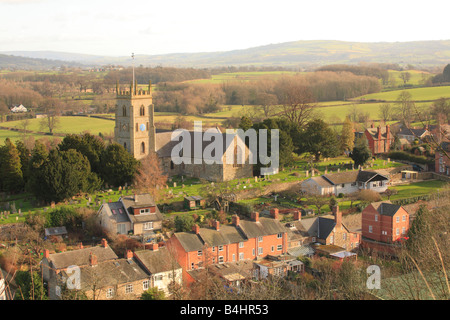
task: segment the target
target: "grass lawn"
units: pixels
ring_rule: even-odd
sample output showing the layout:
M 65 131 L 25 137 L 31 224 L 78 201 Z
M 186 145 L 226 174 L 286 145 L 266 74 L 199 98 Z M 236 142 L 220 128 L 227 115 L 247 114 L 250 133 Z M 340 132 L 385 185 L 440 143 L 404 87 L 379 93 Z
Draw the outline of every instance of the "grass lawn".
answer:
M 415 182 L 410 184 L 393 186 L 392 189 L 396 189 L 398 192 L 398 194 L 391 196 L 391 200 L 395 200 L 400 199 L 412 197 L 435 193 L 441 188 L 445 187 L 448 183 L 443 181 L 437 180 L 429 180 L 427 181 Z
M 441 86 L 437 87 L 429 87 L 409 89 L 403 89 L 392 91 L 376 93 L 370 94 L 355 98 L 354 100 L 361 100 L 359 99 L 368 100 L 376 100 L 395 101 L 399 95 L 402 91 L 406 91 L 410 93 L 414 101 L 420 101 L 435 100 L 444 97 L 450 97 L 450 86 Z

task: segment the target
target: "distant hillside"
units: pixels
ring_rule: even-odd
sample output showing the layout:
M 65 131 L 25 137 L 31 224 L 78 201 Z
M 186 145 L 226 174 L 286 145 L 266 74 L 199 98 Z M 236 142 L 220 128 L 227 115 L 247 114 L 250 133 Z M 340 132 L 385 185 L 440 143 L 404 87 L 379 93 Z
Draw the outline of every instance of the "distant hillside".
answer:
M 40 59 L 27 57 L 13 56 L 15 55 L 0 54 L 0 69 L 7 69 L 30 70 L 47 70 L 52 69 L 63 66 L 81 67 L 85 66 L 78 62 L 73 62 L 58 60 L 51 60 L 47 58 L 42 58 Z
M 403 65 L 410 64 L 417 66 L 440 66 L 450 62 L 450 40 L 403 42 L 390 43 L 386 42 L 371 43 L 320 40 L 315 41 L 299 41 L 273 44 L 245 49 L 222 52 L 180 53 L 157 55 L 136 54 L 136 65 L 153 66 L 160 65 L 165 66 L 188 67 L 208 67 L 252 65 L 257 66 L 274 66 L 312 68 L 328 64 L 355 64 L 361 62 L 396 63 Z M 47 51 L 35 52 L 18 51 L 8 53 L 25 57 L 53 59 L 68 61 L 73 61 L 87 65 L 99 65 L 111 64 L 127 66 L 131 64 L 131 57 L 114 57 L 67 53 Z M 0 67 L 3 61 L 0 56 Z

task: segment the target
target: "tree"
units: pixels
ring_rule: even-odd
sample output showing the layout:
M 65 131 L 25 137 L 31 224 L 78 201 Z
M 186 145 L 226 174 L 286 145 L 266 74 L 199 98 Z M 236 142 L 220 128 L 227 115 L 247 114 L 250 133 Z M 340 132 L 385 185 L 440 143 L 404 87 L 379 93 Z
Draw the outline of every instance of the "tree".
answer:
M 397 103 L 396 101 L 397 106 L 396 110 L 402 122 L 408 127 L 413 120 L 414 116 L 413 115 L 413 110 L 415 107 L 414 101 L 412 101 L 412 96 L 410 92 L 406 91 L 402 91 L 397 98 Z
M 358 139 L 357 139 L 356 143 L 352 151 L 349 156 L 354 162 L 356 167 L 357 166 L 364 165 L 368 159 L 369 160 L 372 156 L 372 154 L 369 148 L 367 140 L 363 137 Z
M 321 208 L 326 205 L 329 204 L 329 200 L 328 196 L 320 195 L 309 195 L 307 198 L 307 204 L 310 205 L 314 206 L 317 208 L 318 212 L 318 214 L 321 214 Z
M 245 131 L 246 131 L 252 127 L 253 125 L 251 119 L 245 116 L 244 116 L 240 118 L 242 119 L 241 120 L 239 124 L 239 128 Z
M 403 81 L 404 85 L 406 85 L 406 83 L 410 80 L 411 76 L 412 75 L 408 72 L 401 72 L 400 75 L 401 80 Z
M 192 216 L 190 215 L 177 215 L 174 220 L 174 221 L 176 232 L 188 232 L 192 231 L 192 228 L 194 224 L 194 220 Z
M 138 162 L 123 146 L 116 143 L 113 143 L 106 148 L 102 153 L 100 157 L 101 169 L 100 168 L 101 177 L 104 181 L 110 185 L 118 186 L 122 186 L 126 183 L 130 184 L 133 180 L 138 166 Z
M 381 200 L 381 197 L 379 193 L 373 190 L 367 189 L 363 189 L 358 192 L 358 198 L 361 202 L 366 204 L 379 201 Z
M 301 129 L 311 118 L 315 107 L 314 103 L 315 99 L 311 90 L 301 78 L 295 77 L 282 77 L 275 85 L 274 90 L 278 100 L 278 103 L 282 105 L 282 110 L 281 115 L 290 121 L 298 124 Z
M 309 152 L 315 155 L 315 161 L 319 161 L 321 156 L 326 157 L 333 157 L 338 154 L 339 146 L 336 136 L 334 132 L 327 123 L 320 119 L 309 121 L 305 129 L 301 134 L 301 148 L 302 152 Z
M 398 192 L 398 190 L 390 188 L 389 188 L 387 189 L 386 189 L 384 193 L 385 193 L 385 194 L 388 198 L 389 201 L 391 197 L 391 196 L 397 194 Z
M 353 124 L 347 116 L 346 118 L 343 125 L 341 133 L 340 142 L 341 151 L 346 152 L 352 150 L 354 146 L 354 131 Z
M 385 122 L 386 122 L 391 120 L 393 111 L 391 105 L 388 103 L 386 103 L 379 106 L 379 117 Z
M 45 98 L 42 105 L 45 115 L 41 120 L 40 127 L 48 129 L 49 133 L 53 134 L 54 129 L 56 129 L 59 125 L 59 117 L 61 114 L 62 103 L 59 99 L 51 98 Z
M 167 175 L 164 175 L 160 165 L 160 161 L 156 153 L 152 153 L 147 156 L 141 160 L 134 178 L 134 188 L 140 193 L 150 193 L 156 202 L 160 197 L 160 192 L 159 190 L 166 186 L 167 180 Z
M 18 289 L 16 291 L 14 299 L 17 300 L 47 300 L 47 293 L 45 288 L 41 277 L 38 272 L 24 271 L 17 271 L 15 277 L 15 281 Z
M 5 141 L 5 146 L 0 147 L 0 189 L 9 192 L 17 192 L 22 190 L 24 186 L 23 176 L 22 169 L 19 152 L 14 144 L 13 144 L 8 137 Z
M 152 287 L 154 288 L 150 288 L 141 294 L 140 300 L 164 300 L 166 299 L 165 294 L 163 290 L 160 290 L 156 287 Z
M 47 202 L 54 201 L 60 201 L 71 197 L 80 192 L 90 192 L 99 189 L 101 182 L 91 171 L 89 162 L 85 156 L 73 149 L 66 151 L 60 151 L 55 149 L 50 151 L 49 155 L 37 169 L 32 172 L 32 190 L 36 197 Z

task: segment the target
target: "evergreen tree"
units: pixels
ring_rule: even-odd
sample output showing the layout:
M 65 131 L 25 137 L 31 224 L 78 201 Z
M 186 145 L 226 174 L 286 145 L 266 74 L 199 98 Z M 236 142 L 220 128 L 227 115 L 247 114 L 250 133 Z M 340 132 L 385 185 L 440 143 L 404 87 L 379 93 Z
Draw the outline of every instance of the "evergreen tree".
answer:
M 350 158 L 354 161 L 355 165 L 356 166 L 363 165 L 371 158 L 372 154 L 368 146 L 367 140 L 363 137 L 358 139 L 351 153 L 350 154 Z
M 311 121 L 307 124 L 305 129 L 301 135 L 301 148 L 300 148 L 302 152 L 308 152 L 314 155 L 315 161 L 319 161 L 321 157 L 334 157 L 338 155 L 339 151 L 339 147 L 338 143 L 337 138 L 334 132 L 327 123 L 320 119 L 316 119 Z
M 0 147 L 0 187 L 3 191 L 10 192 L 18 192 L 22 190 L 24 186 L 23 177 L 20 159 L 19 152 L 14 144 L 13 144 L 8 137 L 5 141 L 5 146 Z
M 15 278 L 17 288 L 14 299 L 17 300 L 47 300 L 47 293 L 45 288 L 41 277 L 38 272 L 22 271 L 17 271 Z
M 117 186 L 121 186 L 126 183 L 130 184 L 133 180 L 137 170 L 138 166 L 138 162 L 123 146 L 116 143 L 113 143 L 106 148 L 102 153 L 100 157 L 101 168 L 100 173 L 103 180 L 110 185 Z

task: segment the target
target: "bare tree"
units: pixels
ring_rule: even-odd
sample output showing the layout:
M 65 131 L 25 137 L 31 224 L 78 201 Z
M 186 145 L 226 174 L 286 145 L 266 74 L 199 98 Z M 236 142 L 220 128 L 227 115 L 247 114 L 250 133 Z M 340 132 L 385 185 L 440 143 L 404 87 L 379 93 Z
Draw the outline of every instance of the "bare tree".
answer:
M 135 176 L 134 183 L 134 189 L 140 193 L 150 193 L 157 202 L 161 196 L 161 192 L 166 185 L 167 181 L 167 175 L 164 175 L 161 166 L 159 159 L 155 153 L 152 153 L 147 156 L 141 160 L 140 165 Z

